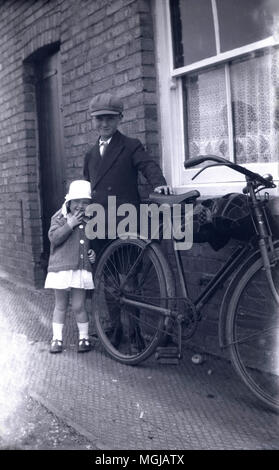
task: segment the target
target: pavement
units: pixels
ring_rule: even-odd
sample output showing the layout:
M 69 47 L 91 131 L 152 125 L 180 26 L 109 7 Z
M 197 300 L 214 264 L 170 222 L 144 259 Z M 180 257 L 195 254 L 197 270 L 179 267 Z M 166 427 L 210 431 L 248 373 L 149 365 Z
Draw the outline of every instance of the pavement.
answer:
M 106 450 L 268 450 L 279 449 L 279 415 L 263 407 L 250 393 L 238 378 L 228 360 L 203 353 L 204 363 L 196 365 L 191 360 L 197 350 L 183 348 L 183 358 L 179 365 L 158 364 L 154 356 L 137 367 L 125 366 L 108 357 L 98 340 L 94 339 L 92 352 L 77 355 L 77 330 L 71 310 L 68 314 L 64 331 L 65 350 L 60 355 L 49 354 L 49 344 L 51 337 L 51 326 L 54 298 L 51 290 L 36 290 L 15 284 L 6 279 L 0 279 L 0 368 L 1 372 L 0 391 L 0 435 L 11 448 L 16 440 L 18 431 L 13 418 L 20 413 L 24 396 L 29 395 L 86 438 L 95 449 Z

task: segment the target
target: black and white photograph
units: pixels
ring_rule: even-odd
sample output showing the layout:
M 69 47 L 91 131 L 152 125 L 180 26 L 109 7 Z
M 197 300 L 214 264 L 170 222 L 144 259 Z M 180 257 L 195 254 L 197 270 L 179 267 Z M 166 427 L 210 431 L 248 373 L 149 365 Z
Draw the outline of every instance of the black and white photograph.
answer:
M 31 451 L 81 451 L 91 465 L 139 466 L 187 465 L 187 451 L 209 451 L 279 450 L 279 4 L 279 0 L 0 0 L 0 451 L 23 451 L 23 457 Z

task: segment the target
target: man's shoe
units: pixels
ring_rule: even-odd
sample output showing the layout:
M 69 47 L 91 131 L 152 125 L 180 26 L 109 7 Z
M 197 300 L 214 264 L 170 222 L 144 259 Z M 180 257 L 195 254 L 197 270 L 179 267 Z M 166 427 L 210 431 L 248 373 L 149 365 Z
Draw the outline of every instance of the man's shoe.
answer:
M 49 352 L 52 353 L 56 354 L 57 353 L 61 353 L 63 350 L 63 342 L 59 340 L 55 339 L 57 340 L 52 340 Z
M 89 339 L 85 338 L 81 338 L 83 339 L 79 339 L 78 346 L 78 352 L 80 353 L 87 352 L 91 350 L 91 347 Z
M 131 350 L 133 354 L 138 354 L 143 350 L 146 348 L 146 344 L 141 332 L 139 325 L 136 325 L 134 331 L 134 332 L 131 338 Z
M 136 355 L 140 353 L 142 349 L 141 349 L 139 345 L 135 343 L 131 343 L 131 348 L 130 346 L 131 352 L 132 354 Z
M 121 341 L 123 333 L 122 326 L 118 324 L 108 336 L 110 341 L 112 345 L 116 348 L 118 347 Z

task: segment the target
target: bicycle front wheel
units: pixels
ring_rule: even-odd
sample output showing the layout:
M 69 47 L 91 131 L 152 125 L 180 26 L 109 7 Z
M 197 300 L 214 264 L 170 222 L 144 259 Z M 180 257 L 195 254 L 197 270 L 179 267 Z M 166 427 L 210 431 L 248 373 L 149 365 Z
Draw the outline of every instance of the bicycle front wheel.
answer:
M 239 281 L 230 302 L 226 327 L 227 343 L 229 347 L 231 360 L 236 371 L 244 382 L 257 398 L 274 410 L 279 411 L 279 306 L 272 295 L 263 266 L 262 258 L 258 258 L 245 273 Z M 272 276 L 275 286 L 279 291 L 279 250 L 276 249 L 276 258 L 272 267 Z
M 110 244 L 101 257 L 96 270 L 95 277 L 94 310 L 95 322 L 98 335 L 105 349 L 111 357 L 125 364 L 135 365 L 146 359 L 153 353 L 163 337 L 167 319 L 159 308 L 168 308 L 168 297 L 174 297 L 174 285 L 168 264 L 161 250 L 156 246 L 150 247 L 143 241 L 139 239 L 130 239 L 124 240 L 118 239 Z

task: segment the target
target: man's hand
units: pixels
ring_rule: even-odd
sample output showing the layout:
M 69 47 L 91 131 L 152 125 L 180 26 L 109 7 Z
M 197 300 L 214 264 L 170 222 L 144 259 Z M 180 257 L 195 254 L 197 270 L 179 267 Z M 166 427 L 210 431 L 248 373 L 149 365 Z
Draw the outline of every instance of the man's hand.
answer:
M 91 264 L 94 264 L 96 260 L 96 254 L 94 250 L 90 249 L 88 251 L 88 257 Z
M 167 185 L 163 186 L 159 186 L 155 188 L 154 187 L 154 192 L 156 192 L 162 194 L 168 195 L 169 194 L 173 194 L 173 190 L 171 186 Z

